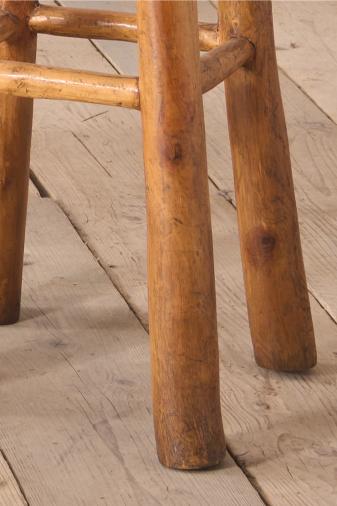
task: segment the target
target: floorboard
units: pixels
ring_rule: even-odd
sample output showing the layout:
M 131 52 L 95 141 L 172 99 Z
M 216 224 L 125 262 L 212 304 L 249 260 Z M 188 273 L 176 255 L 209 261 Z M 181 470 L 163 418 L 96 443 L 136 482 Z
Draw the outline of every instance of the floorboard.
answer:
M 6 458 L 3 451 L 0 450 L 0 506 L 29 506 L 26 500 L 18 482 L 10 467 Z
M 278 64 L 284 71 L 317 105 L 330 118 L 337 124 L 337 36 L 336 29 L 337 1 L 289 1 L 276 1 L 273 6 L 275 25 L 275 36 L 277 47 Z
M 1 421 L 0 446 L 27 498 L 25 502 L 7 465 L 0 456 L 0 506 L 25 505 L 35 506 L 158 505 L 208 505 L 255 506 L 263 504 L 256 492 L 240 469 L 228 455 L 223 466 L 211 472 L 186 473 L 167 470 L 159 464 L 156 457 L 151 412 L 148 336 L 136 318 L 57 205 L 51 201 L 32 196 L 30 200 L 25 257 L 22 315 L 19 324 L 0 328 L 1 349 L 0 417 Z

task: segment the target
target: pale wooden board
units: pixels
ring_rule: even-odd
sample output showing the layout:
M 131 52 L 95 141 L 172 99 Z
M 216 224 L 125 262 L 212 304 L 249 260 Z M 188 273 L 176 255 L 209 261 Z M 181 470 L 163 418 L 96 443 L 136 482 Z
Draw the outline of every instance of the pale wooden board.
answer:
M 336 326 L 313 299 L 312 304 L 318 341 L 319 365 L 312 374 L 304 375 L 282 375 L 258 369 L 253 361 L 247 322 L 236 228 L 236 213 L 227 201 L 211 186 L 216 265 L 221 358 L 222 398 L 226 433 L 231 448 L 257 482 L 271 505 L 336 505 L 335 455 L 337 446 L 336 411 Z M 32 165 L 33 169 L 49 192 L 67 212 L 83 238 L 97 255 L 112 279 L 144 321 L 146 320 L 145 216 L 141 153 L 141 138 L 138 113 L 117 109 L 110 110 L 84 104 L 41 103 L 37 109 Z M 54 61 L 61 57 L 66 61 L 66 47 L 72 46 L 72 56 L 78 67 L 97 67 L 97 55 L 91 53 L 85 41 L 71 41 L 64 39 L 53 42 L 47 37 L 44 43 L 43 62 L 53 63 L 56 43 L 60 49 Z M 221 147 L 226 147 L 227 141 L 224 136 L 223 146 L 209 143 L 210 167 L 213 172 L 223 155 Z M 224 176 L 229 178 L 230 168 L 227 164 L 224 168 Z M 101 70 L 106 69 L 107 63 L 101 62 Z
M 0 506 L 28 506 L 24 496 L 21 491 L 20 487 L 7 462 L 4 456 L 3 452 L 0 451 Z
M 133 285 L 131 305 L 139 310 L 146 305 L 146 294 L 143 289 L 144 271 L 135 277 L 135 267 L 142 263 L 144 243 L 139 243 L 138 237 L 143 233 L 143 224 L 129 206 L 132 201 L 145 212 L 145 196 L 142 166 L 140 116 L 138 112 L 104 106 L 73 103 L 36 101 L 35 110 L 31 163 L 32 169 L 44 186 L 69 214 L 76 228 L 80 229 L 84 239 L 89 241 L 91 247 L 113 275 L 118 288 L 123 292 L 123 280 L 128 279 L 127 286 Z M 69 61 L 66 57 L 69 39 L 40 36 L 38 59 L 43 64 L 66 65 L 80 68 L 85 66 L 93 70 L 111 71 L 111 67 L 93 47 L 85 40 L 71 40 L 72 50 Z M 89 152 L 91 141 L 98 142 L 104 154 L 104 167 Z M 79 213 L 71 213 L 66 203 L 70 191 L 74 208 L 83 210 Z M 115 184 L 115 166 L 119 166 L 118 175 L 118 185 Z M 141 183 L 136 186 L 128 184 L 132 178 Z M 102 241 L 102 237 L 110 237 L 111 241 Z M 141 317 L 146 320 L 147 310 Z M 60 194 L 52 189 L 60 188 Z M 100 130 L 103 123 L 105 130 Z
M 64 215 L 51 200 L 32 197 L 29 208 L 23 290 L 22 316 L 19 324 L 0 328 L 1 379 L 0 386 L 0 444 L 24 491 L 30 506 L 156 505 L 206 505 L 257 506 L 263 504 L 258 495 L 242 472 L 228 455 L 222 467 L 209 472 L 176 472 L 162 467 L 156 457 L 151 412 L 148 336 Z M 7 490 L 8 499 L 0 504 L 6 506 L 27 503 L 12 500 Z M 8 472 L 0 458 L 0 475 L 9 480 Z M 4 482 L 0 488 L 0 502 L 5 493 Z
M 337 1 L 308 1 L 292 2 L 276 1 L 273 5 L 275 24 L 275 34 L 278 62 L 281 67 L 297 85 L 301 87 L 324 112 L 337 124 L 337 32 L 336 28 L 337 22 Z

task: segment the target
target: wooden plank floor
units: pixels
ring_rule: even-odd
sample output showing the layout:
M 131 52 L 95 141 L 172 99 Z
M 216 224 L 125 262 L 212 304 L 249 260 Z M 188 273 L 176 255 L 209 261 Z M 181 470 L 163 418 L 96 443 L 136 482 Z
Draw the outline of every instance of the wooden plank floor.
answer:
M 337 55 L 336 32 L 336 17 L 337 5 L 335 1 L 294 1 L 286 2 L 274 2 L 274 11 L 277 22 L 275 26 L 279 65 L 284 71 L 324 112 L 327 116 L 337 123 Z
M 262 501 L 241 470 L 228 455 L 223 466 L 212 473 L 196 473 L 172 472 L 159 465 L 156 459 L 151 414 L 149 353 L 147 334 L 57 205 L 48 199 L 31 196 L 28 223 L 21 323 L 0 329 L 1 341 L 0 466 L 0 504 L 4 506 L 15 504 L 72 506 L 77 505 L 139 505 L 170 504 L 174 505 L 197 504 L 263 505 Z
M 275 2 L 274 13 L 282 87 L 286 111 L 305 256 L 320 363 L 311 373 L 299 375 L 278 374 L 260 369 L 253 362 L 244 298 L 223 91 L 222 86 L 205 95 L 205 106 L 216 269 L 221 365 L 221 390 L 224 423 L 229 448 L 236 462 L 228 455 L 224 465 L 215 471 L 191 473 L 169 471 L 160 466 L 155 458 L 151 411 L 147 325 L 145 208 L 140 121 L 138 112 L 85 104 L 40 101 L 36 103 L 32 155 L 33 179 L 43 196 L 50 196 L 54 201 L 39 198 L 32 184 L 24 274 L 22 319 L 18 325 L 0 328 L 2 364 L 0 390 L 0 505 L 71 505 L 198 504 L 310 506 L 337 505 L 336 455 L 337 449 L 337 285 L 334 281 L 337 269 L 336 179 L 337 139 L 335 89 L 330 86 L 337 76 L 332 70 L 337 38 L 331 25 L 337 17 L 337 4 L 331 2 L 283 4 Z M 40 36 L 38 62 L 106 72 L 137 73 L 137 46 L 118 42 L 74 40 Z M 74 4 L 130 11 L 135 7 L 128 2 L 80 2 Z M 204 20 L 213 20 L 215 12 L 210 3 L 200 2 L 199 12 Z M 299 69 L 297 48 L 309 62 Z M 327 70 L 326 74 L 319 55 L 326 54 Z

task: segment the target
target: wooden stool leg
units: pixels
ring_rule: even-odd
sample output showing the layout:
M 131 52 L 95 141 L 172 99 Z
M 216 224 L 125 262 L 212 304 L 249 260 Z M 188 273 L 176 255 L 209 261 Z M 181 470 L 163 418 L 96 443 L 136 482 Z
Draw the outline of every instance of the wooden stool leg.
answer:
M 188 469 L 211 467 L 223 459 L 225 446 L 220 407 L 218 349 L 212 243 L 202 101 L 200 80 L 196 6 L 194 2 L 158 1 L 140 0 L 138 4 L 138 18 L 140 53 L 140 90 L 143 125 L 146 186 L 147 190 L 149 319 L 152 351 L 153 400 L 155 429 L 159 459 L 164 465 L 175 468 Z
M 29 162 L 33 101 L 29 99 L 0 94 L 0 242 L 0 324 L 14 323 L 19 317 L 21 292 L 23 256 L 29 173 Z M 31 10 L 36 6 L 36 2 L 24 1 L 11 1 L 3 0 L 0 4 L 0 8 L 17 17 L 18 30 L 9 40 L 0 44 L 0 59 L 34 62 L 36 51 L 36 38 L 25 25 L 25 20 Z
M 315 342 L 302 255 L 286 128 L 279 84 L 274 41 L 271 1 L 220 1 L 219 16 L 221 39 L 226 40 L 231 37 L 245 36 L 256 45 L 256 59 L 248 68 L 239 70 L 225 82 L 228 118 L 233 161 L 241 245 L 249 318 L 256 360 L 261 367 L 287 371 L 300 371 L 314 366 L 316 362 Z

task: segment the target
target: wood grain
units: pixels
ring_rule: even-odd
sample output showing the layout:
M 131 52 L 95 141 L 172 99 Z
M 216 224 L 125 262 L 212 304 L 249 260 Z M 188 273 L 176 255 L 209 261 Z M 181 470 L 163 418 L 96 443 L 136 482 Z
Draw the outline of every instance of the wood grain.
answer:
M 44 33 L 62 36 L 69 36 L 87 38 L 119 40 L 137 42 L 137 30 L 136 17 L 134 13 L 126 13 L 114 12 L 110 9 L 108 10 L 86 9 L 56 6 L 57 5 L 40 5 L 33 11 L 29 19 L 29 28 L 37 33 Z M 109 5 L 113 8 L 113 3 Z
M 0 209 L 0 324 L 7 324 L 17 321 L 20 310 L 21 282 L 28 188 L 29 162 L 33 106 L 32 100 L 8 96 L 0 94 L 0 200 L 1 204 Z M 36 52 L 36 37 L 24 26 L 24 21 L 37 3 L 29 1 L 21 2 L 2 0 L 0 4 L 0 8 L 13 14 L 20 22 L 17 37 L 2 42 L 0 46 L 0 60 L 18 60 L 24 62 L 34 62 Z
M 254 56 L 254 47 L 246 38 L 235 38 L 225 41 L 224 43 L 202 55 L 200 61 L 201 84 L 203 93 L 207 92 L 222 82 L 238 69 L 242 66 L 246 65 Z
M 169 467 L 185 469 L 205 468 L 217 465 L 223 458 L 225 447 L 220 408 L 218 350 L 213 257 L 200 71 L 196 5 L 190 2 L 144 1 L 140 0 L 137 11 L 140 57 L 140 88 L 144 149 L 148 234 L 148 263 L 149 323 L 152 353 L 152 384 L 154 419 L 159 460 Z
M 79 8 L 63 7 L 52 5 L 41 5 L 34 10 L 29 19 L 29 25 L 30 29 L 38 33 L 87 38 L 114 40 L 133 42 L 138 42 L 137 23 L 136 16 L 134 13 L 122 12 L 113 12 L 111 9 L 107 10 L 83 9 Z M 199 46 L 201 50 L 207 50 L 217 45 L 217 35 L 216 24 L 200 23 L 199 28 Z M 113 7 L 115 3 L 109 2 L 106 7 Z
M 282 69 L 301 90 L 308 95 L 327 116 L 337 123 L 337 37 L 336 28 L 337 6 L 336 1 L 310 1 L 304 2 L 294 1 L 286 2 L 275 2 L 273 7 L 275 16 L 275 31 L 278 63 Z
M 0 504 L 4 506 L 28 506 L 28 504 L 13 473 L 3 453 L 0 449 Z
M 249 66 L 240 69 L 225 81 L 228 124 L 232 156 L 242 258 L 249 320 L 256 361 L 262 367 L 286 371 L 299 371 L 313 367 L 316 363 L 316 349 L 302 255 L 287 133 L 279 84 L 274 43 L 271 1 L 234 1 L 219 2 L 219 34 L 223 43 L 231 37 L 247 37 L 256 47 L 255 57 Z
M 48 67 L 35 64 L 23 63 L 12 61 L 0 61 L 0 92 L 14 96 L 45 99 L 80 101 L 84 102 L 125 107 L 139 109 L 138 77 L 114 76 L 107 74 L 88 72 L 80 70 Z
M 20 22 L 18 18 L 14 15 L 10 13 L 10 12 L 3 9 L 0 9 L 0 42 L 7 40 L 15 34 L 18 28 L 18 26 Z

